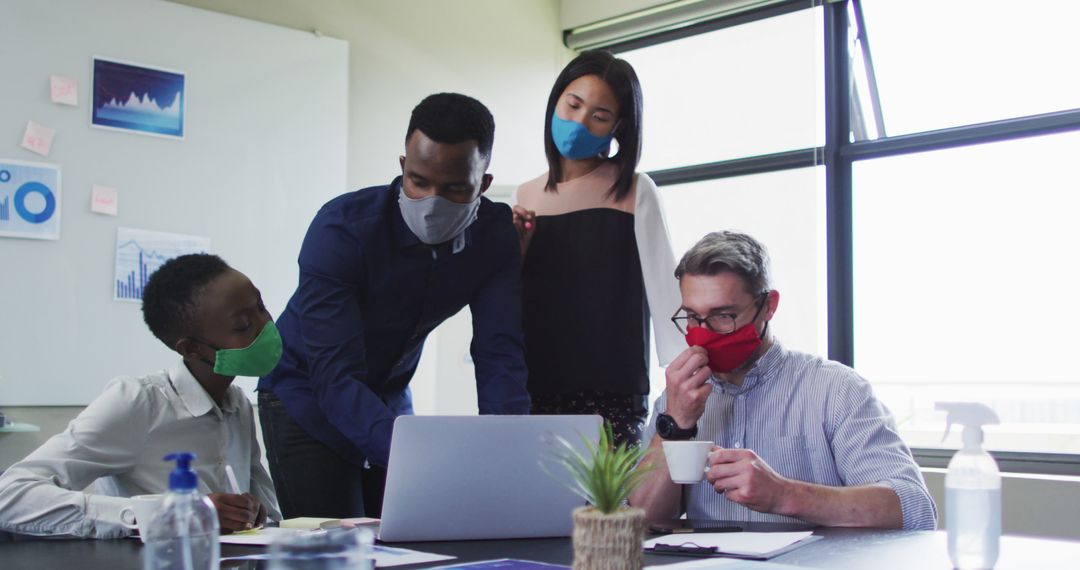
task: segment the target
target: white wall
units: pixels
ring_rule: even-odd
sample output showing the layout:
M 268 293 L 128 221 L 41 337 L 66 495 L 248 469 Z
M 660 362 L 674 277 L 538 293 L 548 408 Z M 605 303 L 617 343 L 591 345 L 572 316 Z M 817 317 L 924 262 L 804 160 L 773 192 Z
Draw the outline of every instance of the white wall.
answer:
M 562 45 L 557 0 L 465 0 L 443 1 L 415 0 L 366 0 L 360 3 L 337 0 L 235 0 L 228 2 L 209 0 L 175 0 L 176 2 L 304 30 L 315 30 L 350 43 L 349 188 L 386 183 L 398 173 L 397 157 L 401 154 L 410 111 L 426 95 L 440 91 L 456 91 L 478 98 L 490 108 L 496 119 L 496 143 L 491 171 L 497 184 L 516 184 L 535 176 L 545 168 L 542 141 L 543 113 L 551 83 L 572 54 Z
M 388 182 L 399 173 L 398 156 L 403 152 L 404 135 L 412 108 L 426 95 L 441 91 L 457 91 L 477 98 L 490 108 L 496 120 L 496 134 L 491 169 L 496 187 L 488 195 L 493 198 L 508 195 L 510 189 L 546 170 L 542 141 L 544 112 L 548 93 L 557 74 L 573 55 L 562 43 L 557 0 L 464 0 L 444 1 L 414 0 L 367 0 L 359 3 L 334 0 L 234 0 L 226 3 L 212 0 L 173 0 L 185 4 L 341 38 L 350 43 L 350 83 L 348 173 L 349 190 Z M 466 361 L 472 326 L 466 309 L 439 328 L 427 341 L 418 372 L 411 384 L 416 412 L 426 414 L 476 413 L 476 397 L 471 363 Z
M 490 192 L 495 197 L 546 169 L 542 143 L 544 109 L 551 82 L 572 55 L 562 44 L 558 15 L 558 0 L 456 0 L 448 3 L 423 0 L 367 0 L 359 3 L 336 0 L 236 0 L 225 3 L 211 0 L 184 0 L 180 3 L 301 30 L 312 30 L 349 41 L 348 169 L 347 184 L 340 192 L 388 182 L 399 173 L 397 158 L 403 152 L 404 135 L 412 108 L 427 94 L 442 91 L 458 91 L 478 98 L 490 108 L 496 118 L 496 139 L 491 168 L 497 187 Z M 476 408 L 471 365 L 465 362 L 471 330 L 466 309 L 431 336 L 412 386 L 418 413 L 468 413 Z M 12 421 L 42 425 L 43 431 L 37 434 L 0 434 L 0 469 L 8 467 L 65 425 L 80 409 L 72 407 L 6 407 L 2 409 Z M 281 263 L 295 264 L 292 251 Z
M 312 215 L 346 185 L 348 42 L 157 0 L 0 0 L 0 102 L 1 156 L 26 160 L 40 159 L 17 145 L 28 118 L 58 131 L 48 161 L 62 169 L 60 241 L 0 239 L 0 276 L 0 406 L 87 405 L 113 376 L 159 370 L 176 357 L 147 331 L 138 303 L 113 302 L 114 261 L 118 226 L 204 236 L 211 240 L 211 248 L 258 284 L 268 307 L 279 312 L 296 287 L 297 264 L 280 262 L 296 256 Z M 186 74 L 184 137 L 182 141 L 105 131 L 89 125 L 93 87 L 92 54 L 173 69 Z M 79 83 L 79 107 L 51 104 L 48 95 L 49 74 L 69 75 Z M 90 189 L 95 183 L 120 189 L 118 215 L 104 216 L 90 212 Z M 45 49 L 22 49 L 30 45 L 49 46 Z

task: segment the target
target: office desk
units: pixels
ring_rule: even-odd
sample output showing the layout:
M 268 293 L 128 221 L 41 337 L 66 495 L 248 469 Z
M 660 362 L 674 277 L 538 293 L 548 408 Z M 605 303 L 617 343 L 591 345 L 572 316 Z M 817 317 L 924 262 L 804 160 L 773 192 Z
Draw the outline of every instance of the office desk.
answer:
M 814 533 L 822 535 L 823 539 L 776 558 L 773 562 L 809 568 L 825 568 L 841 570 L 946 570 L 950 568 L 944 532 L 914 532 L 853 529 L 819 529 Z M 22 540 L 0 544 L 0 568 L 7 570 L 49 570 L 61 568 L 135 570 L 141 569 L 141 542 L 132 539 L 106 540 Z M 408 543 L 394 544 L 403 547 L 458 556 L 456 562 L 503 558 L 520 558 L 569 565 L 572 560 L 572 546 L 569 539 L 516 540 Z M 1064 569 L 1080 568 L 1080 542 L 1004 536 L 997 570 Z M 222 545 L 222 557 L 262 552 L 262 548 L 241 547 Z M 681 557 L 647 555 L 646 565 L 675 563 L 694 559 Z M 254 569 L 260 567 L 250 562 L 238 567 Z

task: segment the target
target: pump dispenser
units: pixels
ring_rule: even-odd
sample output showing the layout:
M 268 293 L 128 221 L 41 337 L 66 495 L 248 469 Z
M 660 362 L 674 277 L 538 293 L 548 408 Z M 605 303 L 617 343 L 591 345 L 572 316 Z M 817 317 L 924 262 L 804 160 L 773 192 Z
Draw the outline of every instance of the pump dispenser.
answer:
M 198 476 L 190 466 L 196 455 L 187 451 L 168 455 L 163 460 L 176 462 L 176 466 L 169 476 L 169 492 L 165 496 L 159 509 L 150 520 L 145 541 L 143 569 L 217 570 L 220 556 L 218 516 L 212 502 L 198 491 Z
M 1001 528 L 1001 481 L 999 469 L 993 457 L 983 449 L 983 425 L 1000 423 L 997 414 L 986 405 L 974 402 L 937 402 L 936 409 L 948 412 L 945 437 L 955 422 L 963 426 L 963 447 L 953 457 L 949 464 L 945 482 L 946 492 L 946 505 L 945 512 L 949 554 L 954 567 L 960 570 L 993 568 L 998 557 Z

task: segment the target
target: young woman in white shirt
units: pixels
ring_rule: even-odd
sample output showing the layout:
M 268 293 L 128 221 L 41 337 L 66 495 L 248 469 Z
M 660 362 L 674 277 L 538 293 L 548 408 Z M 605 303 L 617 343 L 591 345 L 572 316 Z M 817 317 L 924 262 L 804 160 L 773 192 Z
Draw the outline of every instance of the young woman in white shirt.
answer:
M 641 151 L 642 97 L 640 82 L 630 64 L 604 51 L 585 51 L 567 65 L 559 75 L 550 93 L 545 119 L 544 145 L 549 171 L 517 188 L 513 218 L 520 234 L 523 257 L 523 300 L 528 384 L 534 414 L 599 414 L 612 423 L 617 442 L 639 443 L 648 411 L 649 377 L 649 321 L 652 316 L 660 364 L 667 364 L 685 345 L 667 319 L 679 306 L 678 285 L 673 275 L 675 262 L 656 186 L 646 174 L 635 172 Z

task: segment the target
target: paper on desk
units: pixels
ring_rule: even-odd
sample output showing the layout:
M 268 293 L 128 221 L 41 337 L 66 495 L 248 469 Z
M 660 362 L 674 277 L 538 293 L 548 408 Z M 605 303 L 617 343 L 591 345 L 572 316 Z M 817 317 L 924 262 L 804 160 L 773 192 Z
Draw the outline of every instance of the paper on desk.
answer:
M 571 566 L 560 565 L 520 559 L 512 559 L 505 558 L 501 559 L 497 559 L 473 562 L 466 562 L 435 567 L 428 570 L 546 570 L 561 569 L 566 570 L 570 570 Z
M 671 534 L 647 540 L 644 544 L 646 548 L 653 548 L 656 544 L 679 545 L 689 543 L 701 547 L 716 547 L 719 553 L 759 556 L 771 553 L 789 546 L 812 535 L 811 530 L 802 532 L 749 532 L 713 533 Z
M 258 530 L 220 536 L 220 544 L 227 544 L 253 546 L 265 546 L 278 539 L 284 536 L 290 536 L 309 531 L 300 529 L 289 529 L 273 527 L 265 527 Z
M 727 558 L 705 558 L 675 564 L 647 566 L 643 570 L 709 570 L 715 568 L 719 568 L 723 570 L 805 570 L 804 568 L 783 564 L 760 561 L 755 561 Z
M 373 557 L 375 562 L 375 566 L 379 568 L 404 565 L 417 564 L 453 559 L 455 556 L 446 555 L 422 552 L 413 550 L 389 547 L 382 545 L 373 545 Z
M 279 524 L 281 528 L 296 529 L 306 529 L 311 530 L 318 529 L 322 523 L 340 520 L 333 518 L 307 517 L 296 517 L 282 520 Z
M 374 544 L 372 552 L 375 566 L 379 568 L 434 562 L 456 558 L 451 556 L 383 546 Z M 219 562 L 253 560 L 270 560 L 269 552 L 256 554 L 224 557 Z

